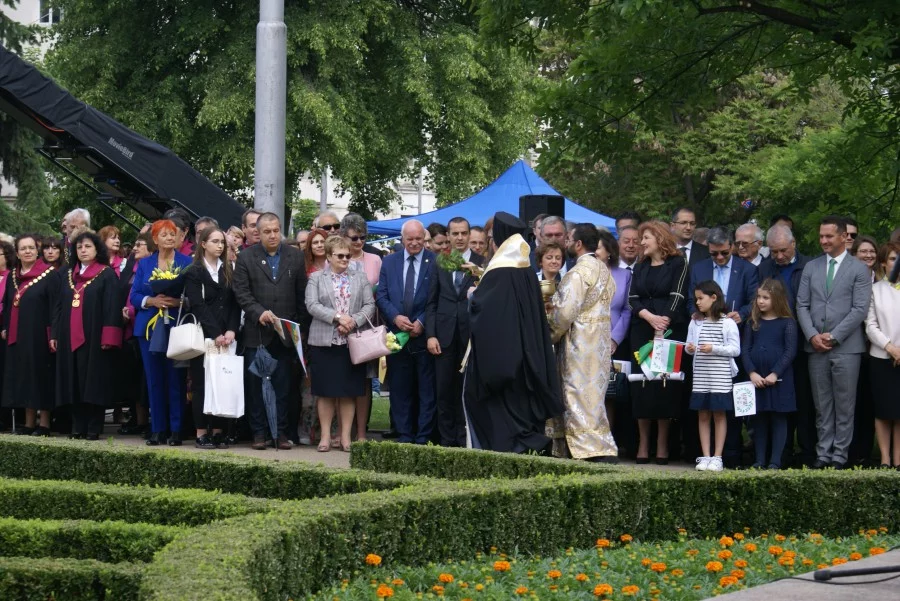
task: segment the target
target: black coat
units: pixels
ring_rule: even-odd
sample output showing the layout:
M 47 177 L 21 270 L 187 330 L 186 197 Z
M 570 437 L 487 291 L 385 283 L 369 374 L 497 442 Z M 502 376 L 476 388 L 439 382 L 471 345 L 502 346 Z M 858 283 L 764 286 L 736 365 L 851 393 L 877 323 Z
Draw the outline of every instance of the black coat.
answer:
M 7 346 L 4 369 L 2 405 L 8 407 L 51 410 L 55 405 L 55 381 L 54 356 L 49 349 L 49 340 L 53 317 L 57 307 L 60 285 L 59 272 L 54 269 L 22 295 L 18 313 L 17 343 Z M 12 270 L 6 279 L 3 318 L 3 330 L 9 334 L 15 289 Z
M 73 352 L 72 347 L 70 322 L 74 293 L 69 284 L 69 268 L 60 274 L 59 309 L 54 318 L 53 332 L 58 344 L 56 363 L 56 406 L 63 406 L 75 403 L 87 403 L 106 407 L 114 405 L 119 399 L 115 396 L 121 390 L 109 384 L 116 369 L 120 367 L 119 356 L 122 340 L 122 298 L 120 281 L 112 268 L 108 267 L 101 272 L 83 290 L 81 295 L 81 308 L 85 343 Z M 114 347 L 106 350 L 101 347 L 105 343 Z
M 662 316 L 668 316 L 674 330 L 677 325 L 687 324 L 686 300 L 689 284 L 688 269 L 684 258 L 680 256 L 671 256 L 660 266 L 652 269 L 650 260 L 643 260 L 635 265 L 629 293 L 629 302 L 632 309 L 632 325 L 648 323 L 638 315 L 645 308 L 651 313 Z
M 708 246 L 702 244 L 697 242 L 693 242 L 689 256 L 688 266 L 689 270 L 696 264 L 710 257 Z
M 278 317 L 299 323 L 304 331 L 308 330 L 310 319 L 305 303 L 305 293 L 307 278 L 303 255 L 298 249 L 282 243 L 280 249 L 280 261 L 277 277 L 273 279 L 268 255 L 262 244 L 256 244 L 243 250 L 238 257 L 233 276 L 233 288 L 239 306 L 245 313 L 245 322 L 243 330 L 243 342 L 246 347 L 255 348 L 268 345 L 278 337 L 273 327 L 260 325 L 259 318 L 266 310 L 270 310 Z
M 432 278 L 426 308 L 426 317 L 425 326 L 426 338 L 437 337 L 441 347 L 449 347 L 455 338 L 463 345 L 468 342 L 470 333 L 467 290 L 475 283 L 474 277 L 469 273 L 464 276 L 458 292 L 453 284 L 453 273 L 439 268 L 437 277 Z M 484 265 L 484 257 L 473 252 L 470 258 L 470 262 L 480 267 Z
M 218 278 L 218 283 L 214 281 L 204 265 L 194 263 L 188 270 L 185 277 L 185 294 L 190 304 L 190 309 L 203 329 L 205 338 L 215 339 L 229 331 L 237 333 L 240 323 L 240 311 L 232 286 L 225 284 L 225 266 L 220 267 Z

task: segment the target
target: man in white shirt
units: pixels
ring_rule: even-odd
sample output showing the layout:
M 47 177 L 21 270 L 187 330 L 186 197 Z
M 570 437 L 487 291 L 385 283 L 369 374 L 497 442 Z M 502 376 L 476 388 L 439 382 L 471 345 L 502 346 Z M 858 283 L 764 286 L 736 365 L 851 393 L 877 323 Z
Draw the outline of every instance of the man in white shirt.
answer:
M 762 230 L 756 225 L 752 223 L 747 223 L 740 226 L 735 233 L 735 246 L 738 256 L 743 259 L 758 267 L 764 258 L 760 253 L 764 237 Z

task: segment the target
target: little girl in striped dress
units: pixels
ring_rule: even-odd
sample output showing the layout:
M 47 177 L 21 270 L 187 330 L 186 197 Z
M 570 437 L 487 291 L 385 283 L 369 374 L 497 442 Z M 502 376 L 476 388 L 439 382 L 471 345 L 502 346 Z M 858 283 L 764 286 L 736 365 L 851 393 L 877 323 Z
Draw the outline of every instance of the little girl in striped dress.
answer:
M 726 309 L 723 291 L 714 281 L 703 281 L 696 285 L 694 291 L 697 309 L 704 317 L 699 321 L 691 321 L 685 350 L 694 356 L 694 373 L 690 409 L 698 411 L 700 441 L 703 455 L 697 459 L 697 471 L 719 471 L 724 469 L 722 456 L 727 430 L 726 411 L 733 411 L 733 379 L 738 370 L 733 358 L 740 355 L 740 338 L 738 328 L 733 320 L 725 317 Z M 711 440 L 710 417 L 715 423 L 715 454 L 710 454 Z

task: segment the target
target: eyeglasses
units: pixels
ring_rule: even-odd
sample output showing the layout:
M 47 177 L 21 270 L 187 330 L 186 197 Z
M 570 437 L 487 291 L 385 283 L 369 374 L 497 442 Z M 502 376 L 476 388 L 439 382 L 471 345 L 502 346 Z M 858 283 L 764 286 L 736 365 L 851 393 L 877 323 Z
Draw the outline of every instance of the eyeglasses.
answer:
M 696 221 L 677 221 L 672 223 L 676 224 L 674 225 L 694 227 L 697 225 Z
M 847 232 L 848 237 L 852 239 L 856 239 L 858 236 L 858 232 Z
M 709 253 L 711 257 L 721 256 L 722 257 L 726 257 L 730 255 L 732 253 L 729 250 L 717 251 L 710 250 Z
M 340 225 L 338 224 L 329 224 L 327 225 L 319 225 L 320 229 L 322 229 L 326 231 L 336 231 L 340 229 Z
M 743 241 L 737 241 L 733 244 L 739 248 L 750 246 L 757 244 L 761 244 L 761 241 L 757 241 L 755 240 L 747 242 Z
M 351 256 L 350 254 L 340 253 L 334 253 L 332 256 L 340 260 L 349 260 Z
M 357 242 L 361 240 L 363 240 L 366 238 L 363 236 L 348 236 L 347 238 L 353 242 Z

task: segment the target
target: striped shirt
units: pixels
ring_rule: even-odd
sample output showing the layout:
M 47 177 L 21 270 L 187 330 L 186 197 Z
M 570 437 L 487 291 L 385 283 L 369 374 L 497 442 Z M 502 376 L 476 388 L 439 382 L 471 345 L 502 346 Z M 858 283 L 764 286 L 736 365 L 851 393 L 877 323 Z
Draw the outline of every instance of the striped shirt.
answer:
M 692 321 L 689 328 L 688 341 L 696 346 L 694 358 L 693 392 L 730 393 L 733 387 L 732 367 L 733 363 L 732 357 L 737 357 L 740 353 L 740 339 L 737 326 L 733 320 L 723 317 L 715 321 L 705 318 L 700 322 Z M 712 344 L 712 353 L 700 353 L 699 347 L 705 344 Z

